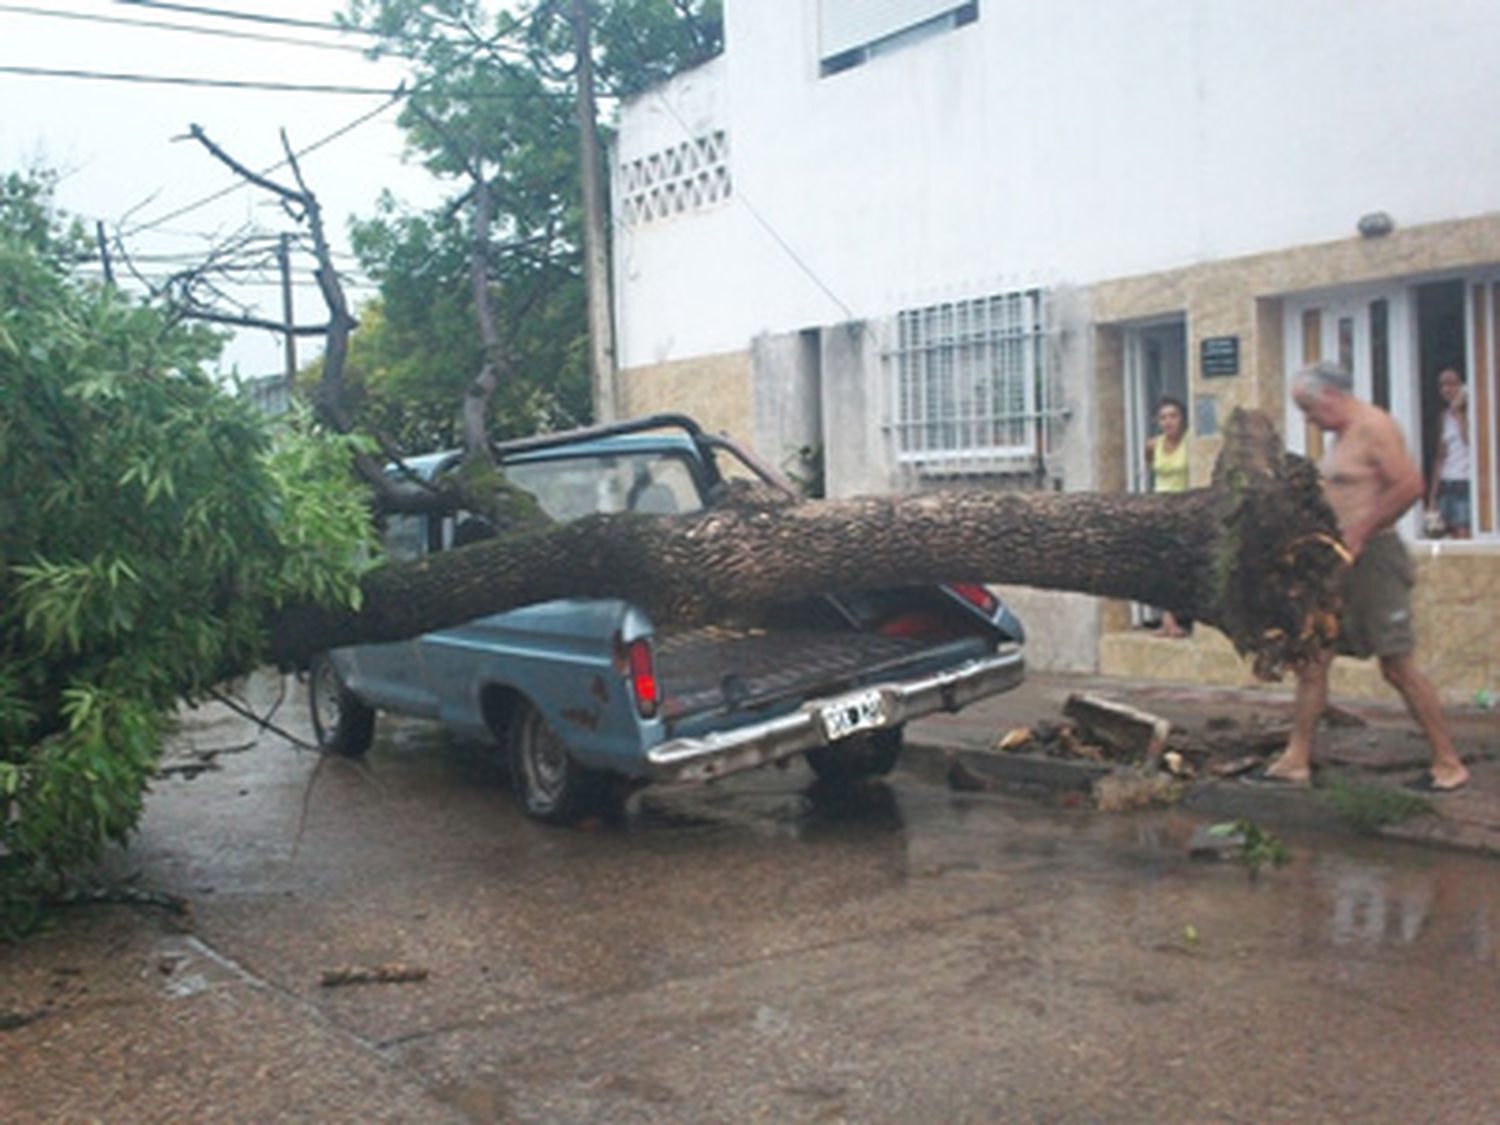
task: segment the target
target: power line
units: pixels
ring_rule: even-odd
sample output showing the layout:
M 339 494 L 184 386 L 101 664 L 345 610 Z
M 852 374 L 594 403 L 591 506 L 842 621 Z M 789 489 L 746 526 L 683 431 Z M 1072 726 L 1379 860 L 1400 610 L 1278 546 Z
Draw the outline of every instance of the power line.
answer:
M 321 50 L 331 50 L 364 55 L 366 49 L 352 44 L 325 42 L 248 31 L 190 26 L 159 21 L 110 16 L 100 14 L 51 10 L 22 5 L 0 4 L 0 12 L 120 26 L 170 31 L 222 38 L 298 46 Z
M 307 29 L 359 34 L 375 38 L 399 38 L 374 29 L 352 24 L 310 20 L 256 13 L 235 9 L 157 0 L 116 0 L 116 3 L 230 20 L 245 21 Z M 519 18 L 514 18 L 512 26 L 492 40 L 520 31 L 547 9 L 548 5 L 540 4 Z
M 733 197 L 780 248 L 790 261 L 840 309 L 848 320 L 855 320 L 855 314 L 848 304 L 835 292 L 764 215 L 753 204 L 743 190 L 742 185 L 735 184 Z M 650 91 L 676 122 L 687 140 L 693 141 L 697 139 L 690 127 L 663 91 L 658 85 Z
M 736 183 L 732 198 L 742 206 L 796 267 L 844 313 L 847 319 L 855 319 L 855 314 L 850 307 L 812 267 L 770 221 L 760 211 L 745 193 L 742 185 Z M 643 91 L 653 95 L 679 127 L 685 139 L 691 142 L 699 139 L 665 93 L 663 83 L 659 83 Z M 633 53 L 637 64 L 644 67 L 646 62 L 637 44 Z
M 213 279 L 223 285 L 244 288 L 280 289 L 285 283 L 278 277 L 257 278 L 238 276 L 227 277 L 215 275 Z M 150 284 L 159 284 L 181 280 L 182 276 L 178 274 L 151 272 L 134 272 L 123 280 L 134 280 Z M 339 279 L 340 285 L 347 290 L 368 291 L 380 291 L 380 282 L 348 277 L 341 275 Z M 321 289 L 320 283 L 315 280 L 295 278 L 290 281 L 292 288 L 311 291 Z M 103 277 L 102 265 L 92 262 L 78 264 L 79 271 L 91 271 L 91 276 Z
M 388 96 L 392 94 L 391 88 L 333 84 L 304 84 L 251 80 L 161 75 L 8 65 L 0 65 L 0 74 L 12 74 L 20 76 L 127 82 L 132 83 L 282 92 L 368 96 Z M 567 92 L 530 91 L 469 90 L 443 90 L 444 96 L 456 99 L 534 101 L 569 100 Z
M 265 81 L 174 76 L 6 65 L 0 65 L 0 73 L 37 77 L 45 77 L 183 86 L 286 92 L 374 96 L 388 96 L 392 91 L 388 88 L 327 84 L 282 83 Z
M 385 102 L 317 141 L 298 151 L 295 155 L 300 158 L 328 144 L 379 115 L 406 96 L 414 95 L 437 79 L 433 77 L 420 81 L 409 91 L 398 90 Z M 122 231 L 120 237 L 129 237 L 147 230 L 151 230 L 235 192 L 251 186 L 246 182 L 241 180 L 148 222 L 138 224 L 127 231 Z M 260 175 L 267 176 L 287 166 L 288 160 L 284 158 L 260 171 Z M 540 5 L 517 23 L 516 29 L 534 19 L 544 9 Z M 484 44 L 470 44 L 467 59 L 461 61 L 471 61 Z
M 119 4 L 218 18 L 308 29 L 350 32 L 368 35 L 378 35 L 381 33 L 356 26 L 346 26 L 330 22 L 309 20 L 191 4 L 171 2 L 164 0 L 115 0 Z
M 249 182 L 238 180 L 226 187 L 150 221 L 138 224 L 127 231 L 121 232 L 121 237 L 130 237 L 164 224 L 235 192 L 250 187 Z M 367 112 L 296 152 L 295 157 L 299 158 L 314 152 L 371 120 L 399 102 L 405 94 L 398 92 L 379 106 Z M 286 157 L 260 171 L 260 175 L 267 176 L 286 167 L 289 161 Z
M 176 264 L 192 266 L 202 264 L 205 259 L 203 254 L 191 251 L 132 253 L 128 255 L 132 262 L 172 265 Z M 347 261 L 357 261 L 357 255 L 349 251 L 329 249 L 330 257 Z M 271 254 L 274 248 L 267 246 L 260 249 L 261 254 Z

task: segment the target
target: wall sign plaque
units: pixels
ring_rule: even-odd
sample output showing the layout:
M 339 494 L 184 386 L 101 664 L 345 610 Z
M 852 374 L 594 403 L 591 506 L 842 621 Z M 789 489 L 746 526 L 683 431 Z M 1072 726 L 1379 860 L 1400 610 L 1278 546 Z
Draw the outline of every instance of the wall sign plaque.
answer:
M 1202 376 L 1206 378 L 1233 376 L 1239 374 L 1239 336 L 1234 336 L 1204 337 L 1200 343 L 1200 363 Z

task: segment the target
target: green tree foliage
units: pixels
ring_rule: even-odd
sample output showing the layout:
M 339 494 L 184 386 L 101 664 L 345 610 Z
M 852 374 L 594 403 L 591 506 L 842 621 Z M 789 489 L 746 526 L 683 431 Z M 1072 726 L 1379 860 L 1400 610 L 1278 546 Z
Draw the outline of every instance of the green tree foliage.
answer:
M 29 246 L 40 259 L 55 266 L 62 266 L 84 260 L 90 254 L 87 233 L 76 220 L 65 221 L 54 213 L 50 203 L 57 184 L 57 173 L 50 169 L 40 168 L 24 172 L 11 172 L 0 178 L 0 237 Z
M 0 936 L 33 923 L 39 900 L 109 841 L 121 839 L 134 826 L 170 713 L 180 699 L 195 699 L 216 682 L 254 667 L 266 618 L 287 599 L 353 600 L 366 551 L 368 516 L 349 484 L 347 447 L 292 428 L 275 434 L 265 420 L 203 375 L 200 366 L 220 345 L 212 332 L 171 322 L 162 312 L 102 287 L 75 282 L 66 272 L 76 233 L 51 211 L 49 179 L 11 175 L 0 194 Z
M 593 5 L 593 36 L 599 55 L 599 72 L 606 89 L 615 96 L 630 97 L 720 53 L 723 45 L 722 0 L 614 0 Z
M 494 404 L 492 431 L 499 437 L 587 421 L 589 410 L 586 309 L 582 274 L 578 127 L 574 104 L 570 3 L 547 0 L 512 15 L 475 0 L 352 0 L 346 20 L 381 34 L 379 51 L 411 60 L 415 90 L 400 118 L 411 146 L 430 171 L 454 184 L 450 200 L 427 214 L 408 211 L 387 196 L 374 217 L 354 225 L 354 245 L 365 270 L 381 283 L 381 304 L 373 321 L 367 309 L 354 336 L 348 374 L 358 418 L 412 450 L 457 444 L 456 418 L 461 395 L 483 363 L 469 269 L 476 241 L 487 244 L 489 286 L 507 361 Z M 609 0 L 590 4 L 601 90 L 626 96 L 719 52 L 723 41 L 719 0 Z M 470 200 L 476 175 L 488 181 L 496 207 L 492 225 L 476 232 Z
M 386 436 L 407 452 L 417 452 L 461 445 L 458 419 L 463 393 L 484 362 L 468 275 L 467 234 L 460 220 L 404 213 L 388 198 L 378 219 L 354 225 L 355 246 L 382 287 L 382 297 L 359 310 L 360 327 L 352 336 L 345 374 L 353 412 L 362 425 Z M 525 276 L 526 272 L 547 268 L 508 255 L 495 264 L 490 292 L 501 324 L 515 327 L 508 337 L 512 377 L 503 381 L 495 397 L 493 431 L 497 439 L 578 424 L 588 418 L 589 393 L 582 286 L 574 274 L 561 270 L 553 280 Z

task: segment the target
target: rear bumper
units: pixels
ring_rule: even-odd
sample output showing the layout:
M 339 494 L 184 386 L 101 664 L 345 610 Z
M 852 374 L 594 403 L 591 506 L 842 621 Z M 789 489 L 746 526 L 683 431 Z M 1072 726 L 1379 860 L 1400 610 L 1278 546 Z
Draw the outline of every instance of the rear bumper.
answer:
M 849 693 L 808 701 L 792 713 L 731 730 L 698 737 L 677 738 L 658 745 L 647 752 L 647 775 L 656 782 L 703 782 L 757 767 L 831 742 L 823 716 L 875 691 L 881 696 L 882 721 L 866 730 L 892 728 L 936 711 L 955 711 L 977 699 L 1009 690 L 1021 684 L 1025 673 L 1024 655 L 1019 646 L 1006 646 L 993 655 L 912 680 L 877 683 Z

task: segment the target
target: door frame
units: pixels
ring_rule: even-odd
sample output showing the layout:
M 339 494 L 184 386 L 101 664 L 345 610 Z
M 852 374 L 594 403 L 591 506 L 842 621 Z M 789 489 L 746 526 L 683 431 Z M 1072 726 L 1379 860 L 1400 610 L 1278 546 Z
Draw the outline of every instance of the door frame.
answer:
M 1191 424 L 1191 375 L 1187 352 L 1188 322 L 1187 314 L 1183 312 L 1122 324 L 1124 424 L 1125 428 L 1126 483 L 1128 491 L 1137 492 L 1145 491 L 1147 482 L 1144 466 L 1144 446 L 1152 427 L 1152 405 L 1147 399 L 1143 348 L 1147 334 L 1166 328 L 1180 328 L 1182 338 L 1183 382 L 1180 396 L 1188 411 L 1187 422 Z
M 1165 328 L 1176 328 L 1180 332 L 1182 344 L 1182 379 L 1181 398 L 1188 413 L 1184 421 L 1191 422 L 1191 368 L 1188 350 L 1188 317 L 1185 311 L 1122 324 L 1122 396 L 1124 401 L 1125 469 L 1126 491 L 1145 492 L 1150 484 L 1144 465 L 1145 442 L 1153 428 L 1152 404 L 1148 399 L 1144 346 L 1148 335 Z M 1159 612 L 1141 603 L 1132 602 L 1130 606 L 1131 625 L 1136 628 L 1145 625 Z
M 1387 311 L 1386 342 L 1390 412 L 1413 456 L 1419 457 L 1422 443 L 1418 408 L 1417 333 L 1415 319 L 1415 279 L 1407 278 L 1299 293 L 1283 297 L 1284 369 L 1287 373 L 1283 407 L 1287 449 L 1318 461 L 1326 448 L 1326 435 L 1313 429 L 1293 400 L 1294 374 L 1302 368 L 1323 359 L 1342 361 L 1341 322 L 1350 322 L 1349 358 L 1354 380 L 1353 394 L 1367 402 L 1373 401 L 1373 374 L 1370 311 L 1373 302 L 1384 299 Z M 1396 525 L 1407 540 L 1421 538 L 1421 505 L 1414 505 Z M 1318 342 L 1311 348 L 1305 338 L 1311 314 L 1317 314 Z

